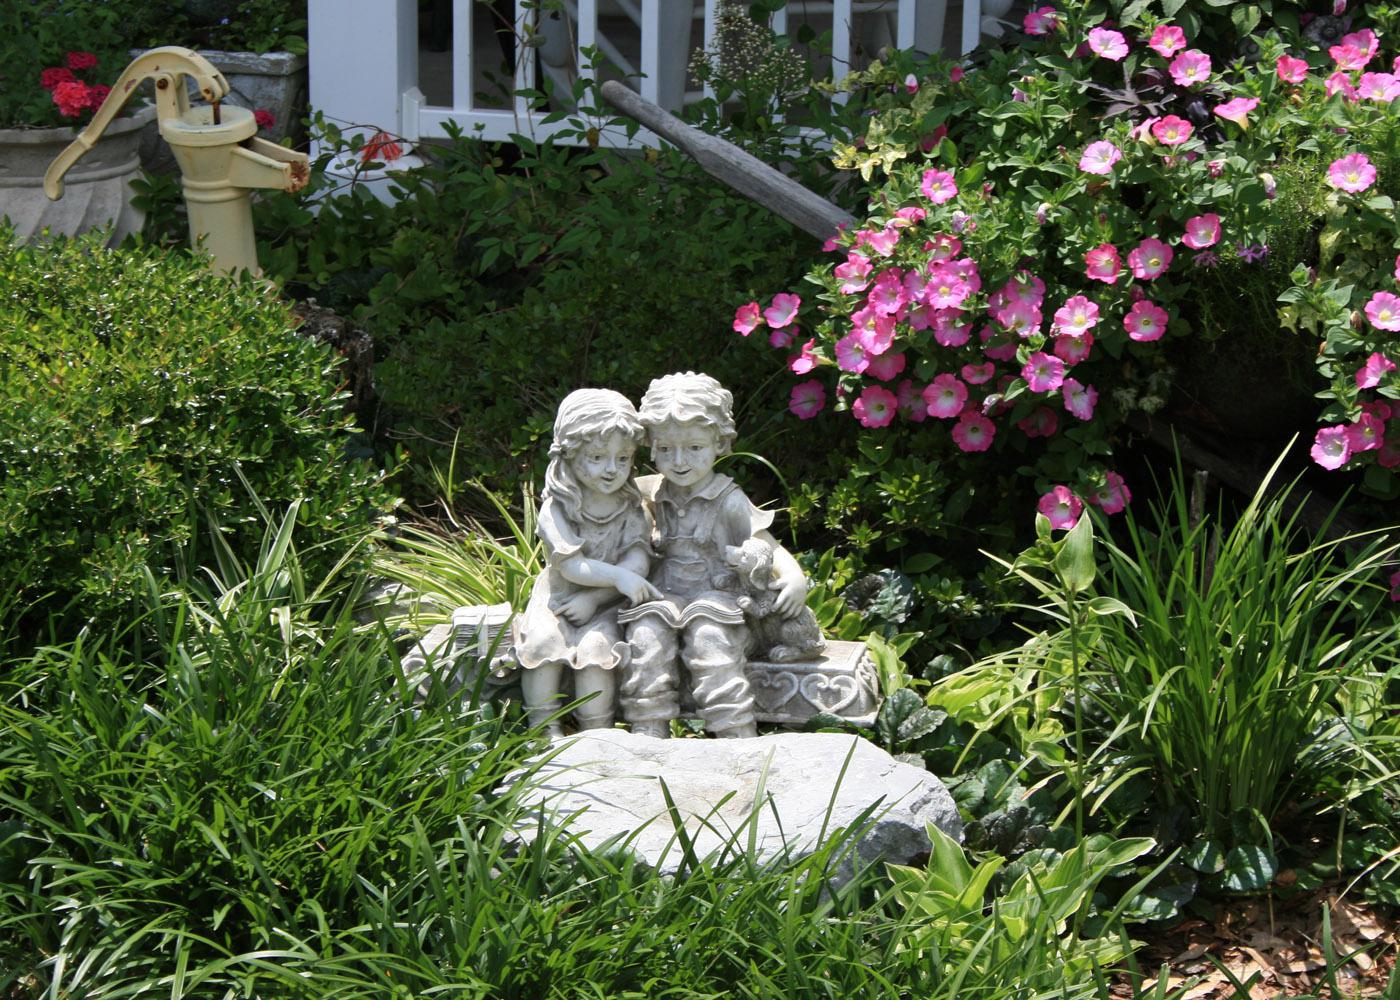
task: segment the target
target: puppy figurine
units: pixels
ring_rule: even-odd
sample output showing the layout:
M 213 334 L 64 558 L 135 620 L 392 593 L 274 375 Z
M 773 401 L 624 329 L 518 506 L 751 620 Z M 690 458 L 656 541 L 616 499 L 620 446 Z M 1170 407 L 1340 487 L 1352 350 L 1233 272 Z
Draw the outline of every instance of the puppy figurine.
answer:
M 795 617 L 785 618 L 774 612 L 773 547 L 761 538 L 750 538 L 738 546 L 725 547 L 725 562 L 736 570 L 742 590 L 738 603 L 748 619 L 753 631 L 754 658 L 777 663 L 810 661 L 820 657 L 826 645 L 812 610 L 804 606 Z

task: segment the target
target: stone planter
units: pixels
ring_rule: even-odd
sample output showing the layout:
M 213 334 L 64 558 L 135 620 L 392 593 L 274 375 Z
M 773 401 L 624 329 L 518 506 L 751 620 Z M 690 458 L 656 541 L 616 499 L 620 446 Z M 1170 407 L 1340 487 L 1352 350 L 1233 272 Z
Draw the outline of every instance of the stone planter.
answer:
M 144 127 L 155 120 L 156 108 L 150 105 L 111 123 L 98 143 L 65 175 L 63 198 L 50 202 L 43 190 L 43 178 L 48 167 L 77 136 L 80 130 L 70 127 L 0 129 L 0 214 L 9 217 L 19 240 L 32 241 L 47 227 L 53 234 L 71 236 L 109 224 L 114 227 L 107 245 L 114 246 L 127 235 L 140 230 L 145 216 L 132 205 L 130 182 L 140 176 L 139 151 Z

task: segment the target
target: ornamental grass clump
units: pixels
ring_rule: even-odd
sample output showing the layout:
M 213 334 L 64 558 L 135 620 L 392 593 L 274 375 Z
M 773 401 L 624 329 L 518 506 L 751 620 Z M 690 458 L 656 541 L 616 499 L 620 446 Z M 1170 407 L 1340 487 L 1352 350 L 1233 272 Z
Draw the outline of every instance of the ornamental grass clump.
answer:
M 845 81 L 872 106 L 863 132 L 835 145 L 836 166 L 858 173 L 870 193 L 866 217 L 827 242 L 828 262 L 812 268 L 800 308 L 790 292 L 739 308 L 733 329 L 746 337 L 760 330 L 795 376 L 788 409 L 802 420 L 828 409 L 850 413 L 865 429 L 866 450 L 933 451 L 969 470 L 1019 464 L 1047 505 L 1119 513 L 1132 497 L 1113 452 L 1126 420 L 1167 407 L 1177 367 L 1204 356 L 1268 383 L 1287 382 L 1295 353 L 1324 402 L 1313 457 L 1326 468 L 1363 470 L 1367 490 L 1381 497 L 1400 497 L 1400 342 L 1400 232 L 1391 195 L 1400 177 L 1399 93 L 1390 8 L 1373 5 L 1374 27 L 1348 14 L 1336 39 L 1310 35 L 1295 16 L 1271 26 L 1248 14 L 1248 59 L 1197 48 L 1200 18 L 1182 11 L 1179 25 L 1159 18 L 1148 5 L 1083 1 L 1032 9 L 1022 36 L 969 67 L 899 55 Z M 1263 407 L 1260 398 L 1219 392 L 1201 401 L 1226 426 L 1235 413 Z M 1239 345 L 1239 361 L 1215 360 Z

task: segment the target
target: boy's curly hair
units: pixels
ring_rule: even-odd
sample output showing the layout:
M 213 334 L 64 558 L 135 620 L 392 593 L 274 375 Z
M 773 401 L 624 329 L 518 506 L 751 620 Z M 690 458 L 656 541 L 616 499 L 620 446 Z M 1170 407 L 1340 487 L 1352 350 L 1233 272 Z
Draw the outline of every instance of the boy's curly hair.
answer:
M 719 443 L 718 451 L 721 456 L 729 454 L 737 434 L 733 418 L 733 395 L 714 378 L 703 373 L 683 372 L 665 376 L 652 381 L 642 398 L 638 415 L 649 435 L 664 423 L 698 424 L 709 428 L 715 433 Z

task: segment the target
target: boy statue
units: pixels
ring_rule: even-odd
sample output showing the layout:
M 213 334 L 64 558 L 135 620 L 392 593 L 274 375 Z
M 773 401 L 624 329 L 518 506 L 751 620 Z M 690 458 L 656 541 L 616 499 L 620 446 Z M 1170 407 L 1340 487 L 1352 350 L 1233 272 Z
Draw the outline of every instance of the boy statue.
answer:
M 632 650 L 619 690 L 622 714 L 634 732 L 662 738 L 669 735 L 669 722 L 680 715 L 681 667 L 683 663 L 697 711 L 711 734 L 728 738 L 757 736 L 753 695 L 745 671 L 749 629 L 739 600 L 746 593 L 734 566 L 733 549 L 756 537 L 772 547 L 773 609 L 784 618 L 799 616 L 805 605 L 807 582 L 795 559 L 767 531 L 774 515 L 755 507 L 732 479 L 713 470 L 716 460 L 730 453 L 736 434 L 732 415 L 733 395 L 708 375 L 686 372 L 654 379 L 642 399 L 639 414 L 658 474 L 639 478 L 637 484 L 654 521 L 657 558 L 648 577 L 664 598 L 641 603 L 618 614 Z

